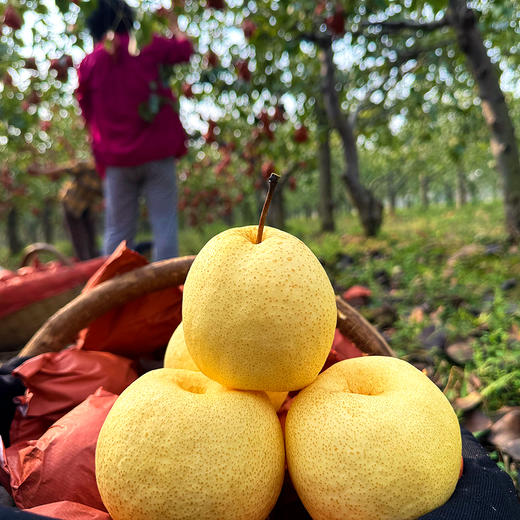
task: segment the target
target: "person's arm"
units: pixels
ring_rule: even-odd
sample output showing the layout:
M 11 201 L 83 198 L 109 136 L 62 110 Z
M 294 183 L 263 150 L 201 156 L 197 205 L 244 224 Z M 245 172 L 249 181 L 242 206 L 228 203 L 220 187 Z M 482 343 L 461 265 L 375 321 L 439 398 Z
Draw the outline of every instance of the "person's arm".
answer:
M 57 179 L 65 175 L 77 176 L 83 169 L 87 168 L 93 170 L 95 169 L 93 165 L 87 162 L 72 161 L 59 166 L 41 167 L 34 165 L 29 166 L 28 172 L 33 175 L 39 175 L 48 176 L 54 179 Z
M 173 65 L 179 63 L 188 62 L 194 51 L 193 45 L 186 35 L 178 28 L 176 16 L 172 12 L 169 18 L 169 23 L 172 34 L 171 38 L 154 35 L 152 43 L 152 49 L 157 54 L 158 58 L 161 63 Z
M 63 175 L 67 175 L 74 165 L 73 163 L 59 166 L 44 167 L 36 165 L 32 165 L 28 167 L 28 172 L 30 175 L 47 176 L 53 179 L 57 179 L 63 176 Z

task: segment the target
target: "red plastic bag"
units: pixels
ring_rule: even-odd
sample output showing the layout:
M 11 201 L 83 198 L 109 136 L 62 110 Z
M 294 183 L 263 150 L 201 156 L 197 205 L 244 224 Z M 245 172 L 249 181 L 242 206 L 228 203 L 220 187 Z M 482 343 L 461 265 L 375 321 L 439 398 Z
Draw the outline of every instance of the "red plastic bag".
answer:
M 24 396 L 17 398 L 19 403 L 10 430 L 10 440 L 13 445 L 37 439 L 57 420 L 83 401 L 98 388 L 102 386 L 109 392 L 119 394 L 138 377 L 132 360 L 106 352 L 85 351 L 74 348 L 55 353 L 46 353 L 30 359 L 15 369 L 12 373 L 22 378 L 27 390 Z
M 336 329 L 332 347 L 322 370 L 323 371 L 330 367 L 332 365 L 339 361 L 365 355 L 357 346 L 339 331 L 339 329 Z
M 144 295 L 108 312 L 90 324 L 88 328 L 81 331 L 79 336 L 78 347 L 87 350 L 106 351 L 135 357 L 152 352 L 167 344 L 173 332 L 181 321 L 182 301 L 182 291 L 177 287 L 172 287 Z M 103 282 L 111 278 L 147 264 L 146 258 L 127 248 L 123 241 L 106 262 L 87 283 L 82 291 L 88 291 Z
M 26 511 L 36 514 L 42 515 L 62 520 L 111 520 L 111 518 L 107 512 L 97 510 L 88 506 L 79 503 L 68 501 L 61 501 L 34 507 L 35 508 L 26 509 Z
M 6 316 L 23 308 L 28 305 L 54 296 L 85 283 L 101 266 L 104 262 L 105 258 L 97 258 L 76 263 L 70 266 L 65 266 L 56 261 L 41 264 L 36 267 L 29 266 L 23 267 L 12 273 L 1 271 L 2 275 L 0 279 L 0 318 Z
M 21 508 L 30 508 L 63 500 L 80 503 L 100 511 L 106 511 L 98 491 L 95 475 L 95 449 L 100 430 L 111 408 L 118 396 L 101 388 L 56 422 L 37 440 L 31 441 L 23 447 L 12 446 L 6 449 L 4 470 L 8 473 L 11 492 L 16 505 Z

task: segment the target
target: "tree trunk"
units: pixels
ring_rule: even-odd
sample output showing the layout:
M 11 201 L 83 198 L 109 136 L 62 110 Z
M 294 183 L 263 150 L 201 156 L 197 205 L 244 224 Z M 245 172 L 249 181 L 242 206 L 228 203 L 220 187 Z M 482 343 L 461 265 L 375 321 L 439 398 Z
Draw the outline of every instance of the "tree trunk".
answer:
M 333 213 L 334 207 L 332 188 L 331 154 L 330 147 L 330 128 L 325 108 L 320 102 L 316 102 L 316 111 L 318 126 L 318 150 L 319 172 L 319 211 L 322 231 L 335 231 L 335 226 Z
M 22 247 L 22 243 L 19 234 L 19 221 L 17 208 L 13 207 L 8 211 L 7 222 L 7 234 L 9 249 L 11 255 L 15 255 L 21 251 Z
M 444 186 L 444 197 L 446 205 L 446 206 L 451 207 L 454 205 L 454 193 L 452 184 L 448 182 L 446 182 Z
M 390 216 L 391 215 L 395 215 L 396 207 L 397 190 L 395 189 L 394 174 L 391 172 L 386 175 L 387 184 L 387 188 L 388 206 Z
M 459 167 L 457 170 L 457 207 L 463 207 L 467 202 L 467 187 L 465 175 L 463 170 Z
M 346 167 L 342 177 L 353 204 L 357 211 L 364 231 L 367 236 L 376 236 L 382 224 L 383 210 L 382 203 L 366 188 L 362 184 L 360 180 L 359 162 L 356 139 L 353 123 L 342 113 L 336 89 L 335 76 L 335 68 L 331 46 L 331 42 L 322 43 L 322 49 L 320 53 L 321 67 L 322 90 L 325 104 L 329 119 L 333 127 L 338 131 L 342 144 Z
M 469 67 L 477 85 L 482 105 L 483 114 L 491 134 L 491 150 L 495 158 L 498 169 L 503 179 L 503 183 L 506 229 L 511 239 L 516 242 L 520 242 L 520 159 L 513 125 L 505 99 L 500 87 L 498 71 L 489 58 L 473 10 L 467 6 L 466 0 L 449 0 L 449 21 L 455 31 L 460 48 L 465 55 Z
M 473 203 L 477 203 L 479 200 L 479 192 L 477 183 L 473 181 L 468 184 L 468 189 L 472 204 Z
M 54 242 L 54 238 L 53 213 L 53 203 L 51 199 L 47 199 L 44 206 L 42 218 L 43 231 L 44 235 L 44 241 L 49 244 L 51 244 Z
M 421 203 L 422 207 L 426 209 L 427 208 L 429 207 L 429 184 L 430 180 L 428 176 L 426 175 L 421 175 L 420 178 L 420 185 Z

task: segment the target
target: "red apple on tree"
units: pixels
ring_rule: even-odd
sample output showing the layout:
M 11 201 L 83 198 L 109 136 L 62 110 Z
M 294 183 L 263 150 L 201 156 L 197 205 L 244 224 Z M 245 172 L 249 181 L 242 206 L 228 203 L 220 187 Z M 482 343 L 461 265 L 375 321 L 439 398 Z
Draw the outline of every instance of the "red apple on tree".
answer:
M 28 57 L 30 58 L 26 58 L 24 62 L 24 68 L 32 70 L 38 70 L 38 68 L 36 64 L 36 61 L 34 57 Z
M 65 56 L 60 58 L 51 59 L 49 70 L 55 70 L 57 74 L 56 75 L 56 79 L 62 82 L 67 81 L 68 77 L 68 68 Z
M 261 172 L 262 172 L 262 176 L 266 181 L 272 173 L 275 173 L 275 167 L 274 163 L 271 159 L 270 161 L 263 162 Z
M 51 127 L 51 121 L 49 120 L 41 120 L 39 124 L 39 126 L 42 131 L 47 132 Z
M 207 67 L 213 68 L 217 67 L 219 63 L 219 59 L 217 55 L 211 50 L 209 50 L 206 54 L 204 58 L 204 61 Z
M 245 59 L 241 60 L 239 60 L 235 63 L 235 67 L 237 71 L 239 78 L 247 82 L 251 81 L 251 72 L 249 69 L 249 60 Z
M 182 88 L 182 90 L 183 96 L 187 98 L 188 99 L 190 99 L 194 97 L 194 95 L 192 91 L 192 85 L 188 83 L 183 83 Z
M 18 30 L 22 27 L 23 21 L 21 16 L 15 7 L 10 4 L 6 6 L 6 8 L 4 12 L 3 23 L 7 26 L 14 30 Z
M 41 101 L 41 97 L 39 93 L 33 90 L 33 91 L 29 92 L 31 93 L 27 96 L 26 100 L 29 104 L 34 105 L 38 105 Z
M 212 143 L 216 141 L 215 132 L 216 127 L 217 129 L 217 125 L 214 121 L 210 120 L 209 122 L 208 120 L 208 129 L 205 135 L 204 136 L 206 143 Z
M 271 120 L 266 110 L 263 110 L 259 113 L 258 118 L 264 126 L 268 126 L 269 125 Z
M 285 113 L 285 109 L 283 105 L 281 104 L 277 104 L 275 108 L 275 111 L 273 117 L 273 121 L 279 122 L 282 123 L 286 120 Z
M 242 27 L 243 32 L 246 39 L 250 39 L 256 31 L 257 30 L 257 26 L 253 21 L 246 19 L 242 22 L 241 28 Z
M 12 86 L 13 85 L 13 81 L 11 75 L 6 71 L 3 77 L 2 82 L 3 80 L 4 85 L 8 86 Z
M 324 0 L 320 0 L 316 6 L 314 11 L 315 15 L 319 16 L 322 15 L 326 8 L 326 1 Z
M 297 186 L 297 182 L 295 177 L 294 176 L 290 176 L 288 181 L 289 185 L 289 188 L 291 191 L 295 191 Z
M 343 36 L 345 33 L 345 19 L 344 12 L 342 7 L 338 5 L 335 10 L 334 14 L 328 17 L 325 22 L 327 26 L 332 33 L 336 35 Z
M 206 0 L 206 4 L 208 8 L 212 8 L 215 9 L 220 10 L 224 9 L 226 5 L 224 0 Z
M 302 125 L 294 131 L 293 137 L 295 142 L 298 143 L 303 143 L 307 141 L 308 139 L 308 133 L 307 129 L 305 125 Z
M 168 18 L 168 17 L 170 13 L 168 9 L 166 7 L 162 6 L 156 10 L 154 14 L 159 17 L 164 18 Z

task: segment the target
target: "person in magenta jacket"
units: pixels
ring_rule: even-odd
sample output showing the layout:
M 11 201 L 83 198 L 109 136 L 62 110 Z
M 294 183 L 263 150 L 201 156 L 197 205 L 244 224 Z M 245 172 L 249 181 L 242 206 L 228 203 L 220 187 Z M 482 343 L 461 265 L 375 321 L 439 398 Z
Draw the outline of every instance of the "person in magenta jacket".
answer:
M 89 135 L 98 172 L 105 180 L 105 227 L 104 254 L 111 254 L 123 239 L 132 247 L 137 228 L 139 196 L 144 195 L 147 205 L 154 242 L 153 260 L 158 260 L 178 256 L 177 194 L 174 159 L 186 154 L 186 136 L 175 107 L 178 103 L 169 87 L 162 84 L 159 76 L 160 66 L 188 62 L 194 50 L 191 42 L 176 29 L 172 39 L 154 35 L 152 41 L 138 52 L 132 51 L 131 33 L 134 22 L 134 12 L 123 0 L 99 0 L 98 6 L 86 22 L 95 44 L 93 51 L 84 58 L 78 69 L 79 84 L 76 93 Z M 151 95 L 155 101 L 155 111 L 144 116 L 143 108 L 152 106 Z

